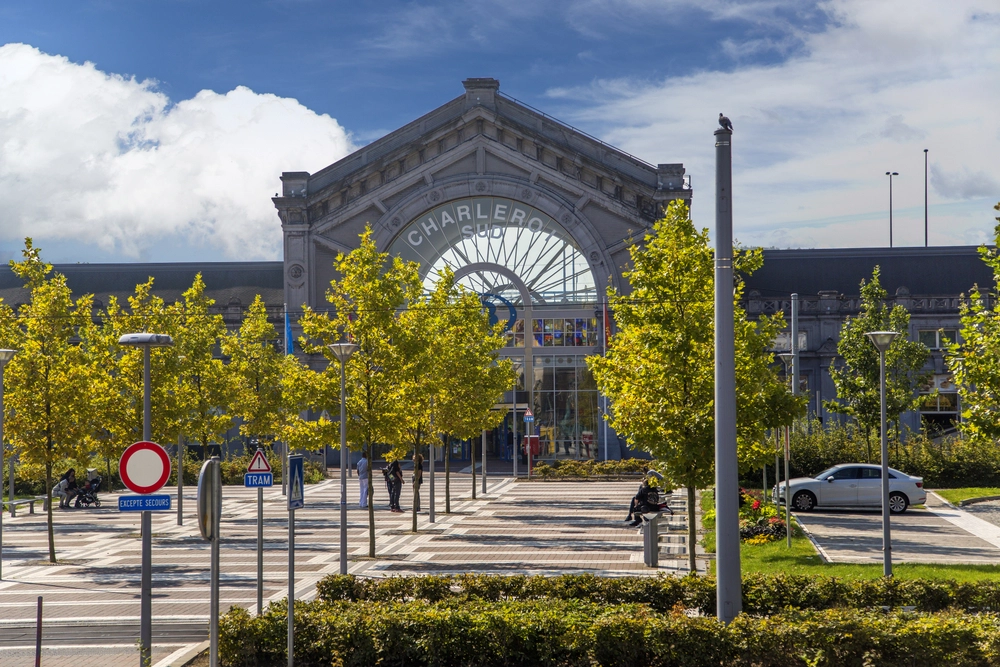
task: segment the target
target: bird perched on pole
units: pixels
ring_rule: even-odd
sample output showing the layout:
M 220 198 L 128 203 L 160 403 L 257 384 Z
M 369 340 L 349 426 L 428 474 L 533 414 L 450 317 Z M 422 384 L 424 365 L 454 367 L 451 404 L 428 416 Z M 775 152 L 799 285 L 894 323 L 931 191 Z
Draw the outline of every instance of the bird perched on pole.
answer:
M 733 132 L 733 127 L 731 122 L 729 118 L 725 116 L 720 111 L 719 118 L 719 123 L 722 128 Z

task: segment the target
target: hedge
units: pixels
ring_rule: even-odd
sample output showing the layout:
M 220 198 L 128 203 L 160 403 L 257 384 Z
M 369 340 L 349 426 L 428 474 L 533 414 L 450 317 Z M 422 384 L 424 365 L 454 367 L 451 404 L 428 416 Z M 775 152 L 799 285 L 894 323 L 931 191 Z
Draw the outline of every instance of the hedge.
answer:
M 695 665 L 730 665 L 751 667 L 846 666 L 878 665 L 882 667 L 946 664 L 952 667 L 996 665 L 1000 659 L 1000 617 L 992 614 L 878 612 L 840 609 L 817 611 L 788 611 L 768 617 L 741 616 L 727 626 L 710 617 L 691 616 L 678 609 L 663 613 L 641 604 L 609 605 L 578 600 L 542 600 L 493 602 L 450 599 L 444 601 L 297 603 L 295 617 L 295 664 L 301 667 L 406 666 L 412 665 L 506 667 L 525 665 L 661 667 Z M 286 605 L 278 602 L 258 618 L 241 608 L 232 608 L 220 621 L 220 658 L 226 667 L 278 667 L 286 664 Z
M 598 477 L 604 479 L 631 478 L 643 475 L 650 467 L 656 466 L 652 460 L 634 459 L 629 459 L 602 461 L 595 461 L 591 460 L 579 461 L 568 459 L 549 462 L 539 461 L 533 468 L 533 477 L 538 479 L 547 480 L 565 478 L 589 478 Z
M 325 603 L 362 602 L 394 603 L 417 600 L 431 602 L 462 600 L 491 602 L 526 601 L 545 599 L 586 601 L 610 605 L 641 603 L 662 614 L 681 607 L 712 617 L 716 612 L 716 593 L 714 576 L 604 577 L 587 574 L 551 577 L 483 575 L 359 578 L 352 575 L 330 575 L 319 581 L 317 587 L 318 598 Z M 957 582 L 952 580 L 933 580 L 882 578 L 862 580 L 812 575 L 770 575 L 748 572 L 743 579 L 743 611 L 748 614 L 766 615 L 790 608 L 813 611 L 841 608 L 865 609 L 878 608 L 900 609 L 909 606 L 920 612 L 938 612 L 951 609 L 975 612 L 1000 612 L 1000 581 Z

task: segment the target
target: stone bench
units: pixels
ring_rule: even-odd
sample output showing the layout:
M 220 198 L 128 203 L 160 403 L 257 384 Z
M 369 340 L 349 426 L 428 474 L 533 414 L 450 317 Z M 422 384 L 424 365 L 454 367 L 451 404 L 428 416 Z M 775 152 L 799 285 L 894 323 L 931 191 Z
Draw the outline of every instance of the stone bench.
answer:
M 18 505 L 19 506 L 28 505 L 30 515 L 35 513 L 34 507 L 36 502 L 41 502 L 43 506 L 43 510 L 47 509 L 45 505 L 46 499 L 43 495 L 39 497 L 4 501 L 3 504 L 6 505 L 10 512 L 10 516 L 15 518 Z

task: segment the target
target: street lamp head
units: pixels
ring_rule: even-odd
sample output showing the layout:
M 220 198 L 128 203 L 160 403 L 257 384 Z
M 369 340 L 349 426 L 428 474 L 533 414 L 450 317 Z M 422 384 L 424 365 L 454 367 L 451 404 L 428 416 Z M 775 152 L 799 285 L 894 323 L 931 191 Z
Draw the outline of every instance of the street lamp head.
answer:
M 895 338 L 900 335 L 899 332 L 891 331 L 876 331 L 874 332 L 868 332 L 865 334 L 881 354 L 885 353 Z
M 793 363 L 795 354 L 794 356 L 791 352 L 784 352 L 776 355 L 785 364 L 786 371 L 791 370 Z
M 0 367 L 2 367 L 12 359 L 16 352 L 16 350 L 10 349 L 0 349 Z
M 125 346 L 141 347 L 145 346 L 154 347 L 170 346 L 174 344 L 171 336 L 164 334 L 147 333 L 136 333 L 126 334 L 120 337 L 119 344 Z
M 328 347 L 342 364 L 347 362 L 347 361 L 359 348 L 358 344 L 342 342 L 340 343 L 329 344 Z

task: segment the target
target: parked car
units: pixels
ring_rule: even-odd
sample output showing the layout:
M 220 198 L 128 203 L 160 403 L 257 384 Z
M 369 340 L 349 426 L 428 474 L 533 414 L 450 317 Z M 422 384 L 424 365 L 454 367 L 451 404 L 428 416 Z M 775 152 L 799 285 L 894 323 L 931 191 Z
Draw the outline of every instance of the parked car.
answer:
M 809 511 L 817 507 L 881 507 L 882 500 L 881 483 L 881 465 L 853 463 L 834 466 L 813 477 L 794 478 L 789 481 L 789 492 L 792 509 L 796 511 Z M 889 508 L 892 513 L 903 513 L 908 506 L 923 504 L 926 500 L 926 493 L 923 487 L 923 478 L 911 476 L 889 467 Z M 785 482 L 774 486 L 772 497 L 777 504 L 785 504 Z

